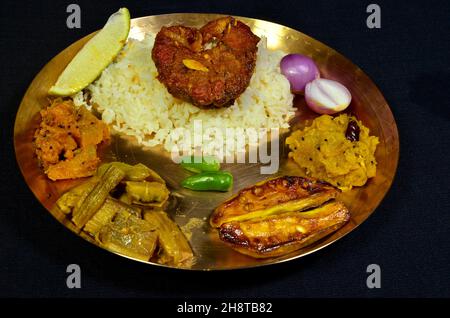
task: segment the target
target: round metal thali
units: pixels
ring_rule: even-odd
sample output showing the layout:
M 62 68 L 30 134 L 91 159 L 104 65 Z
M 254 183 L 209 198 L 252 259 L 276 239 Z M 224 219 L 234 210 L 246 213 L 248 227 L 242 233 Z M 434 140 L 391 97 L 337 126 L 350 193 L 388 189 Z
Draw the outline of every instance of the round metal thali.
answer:
M 256 259 L 237 253 L 220 241 L 216 230 L 209 226 L 208 219 L 213 209 L 233 194 L 270 176 L 260 174 L 260 164 L 222 164 L 223 169 L 231 172 L 234 176 L 234 183 L 232 191 L 226 193 L 196 192 L 180 188 L 180 182 L 189 174 L 171 160 L 170 155 L 160 147 L 148 148 L 144 149 L 131 140 L 113 135 L 112 142 L 101 150 L 103 161 L 122 161 L 132 164 L 140 162 L 155 170 L 165 179 L 172 193 L 170 205 L 167 211 L 180 226 L 184 225 L 192 218 L 197 218 L 203 221 L 201 225 L 192 229 L 191 244 L 196 258 L 192 270 L 212 270 L 245 268 L 277 263 L 297 258 L 314 252 L 334 242 L 351 231 L 364 221 L 377 207 L 389 189 L 394 177 L 397 166 L 399 150 L 398 132 L 394 118 L 382 94 L 368 76 L 346 58 L 329 47 L 298 31 L 278 24 L 252 18 L 236 17 L 250 26 L 255 35 L 267 37 L 268 49 L 278 49 L 291 53 L 301 53 L 312 57 L 318 65 L 323 77 L 338 80 L 351 90 L 353 98 L 349 111 L 356 115 L 370 130 L 372 135 L 378 136 L 380 141 L 376 151 L 377 173 L 365 186 L 340 194 L 338 199 L 344 202 L 351 212 L 351 220 L 337 231 L 307 247 L 282 257 L 266 259 Z M 33 150 L 32 138 L 40 120 L 39 111 L 48 106 L 47 91 L 65 67 L 92 35 L 91 34 L 68 47 L 50 61 L 36 76 L 24 96 L 17 113 L 15 125 L 14 139 L 17 161 L 27 184 L 41 204 L 60 222 L 69 229 L 93 244 L 97 244 L 91 237 L 76 229 L 67 216 L 54 207 L 59 196 L 73 186 L 80 182 L 80 180 L 54 182 L 48 179 L 39 167 Z M 132 19 L 129 37 L 141 40 L 146 33 L 156 34 L 162 26 L 181 24 L 197 28 L 222 15 L 210 14 L 184 14 L 178 13 Z M 297 109 L 296 115 L 291 124 L 291 131 L 303 127 L 316 115 L 307 109 L 303 97 L 297 96 L 294 100 L 294 105 Z M 293 162 L 287 159 L 287 149 L 282 147 L 280 153 L 280 168 L 277 175 L 299 175 L 299 170 Z M 280 146 L 284 145 L 285 135 L 280 138 Z M 149 264 L 161 266 L 160 264 L 148 262 Z

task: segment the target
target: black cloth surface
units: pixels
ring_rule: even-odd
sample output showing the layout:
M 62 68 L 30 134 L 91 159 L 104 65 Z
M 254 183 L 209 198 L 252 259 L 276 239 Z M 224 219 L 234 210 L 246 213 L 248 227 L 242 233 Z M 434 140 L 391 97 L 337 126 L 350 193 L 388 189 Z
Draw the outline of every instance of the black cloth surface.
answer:
M 1 1 L 1 111 L 0 226 L 0 296 L 33 297 L 59 296 L 65 297 L 297 297 L 450 297 L 450 126 L 449 84 L 450 80 L 450 3 L 446 1 L 329 1 L 322 0 L 198 1 L 152 0 L 148 1 Z M 400 159 L 396 178 L 390 191 L 375 213 L 357 229 L 331 246 L 306 257 L 283 264 L 258 269 L 222 272 L 187 272 L 157 268 L 130 261 L 102 250 L 77 237 L 58 223 L 37 201 L 23 180 L 15 160 L 13 145 L 13 125 L 18 105 L 29 84 L 46 62 L 74 41 L 102 27 L 107 17 L 121 6 L 128 6 L 133 17 L 176 12 L 200 12 L 225 13 L 268 20 L 294 28 L 319 40 L 339 51 L 364 70 L 380 88 L 393 111 L 400 134 Z M 73 263 L 81 265 L 82 289 L 66 288 L 66 266 Z M 81 29 L 67 29 L 66 24 L 66 6 L 75 2 L 81 6 Z M 381 29 L 368 29 L 366 25 L 366 6 L 373 2 L 381 6 Z M 374 263 L 381 266 L 381 289 L 370 289 L 366 287 L 367 266 Z

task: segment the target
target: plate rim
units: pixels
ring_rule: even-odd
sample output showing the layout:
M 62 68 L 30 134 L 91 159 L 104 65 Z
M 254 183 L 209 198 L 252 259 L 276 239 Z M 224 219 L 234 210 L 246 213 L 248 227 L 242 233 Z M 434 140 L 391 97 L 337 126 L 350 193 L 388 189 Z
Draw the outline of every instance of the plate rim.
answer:
M 363 217 L 359 223 L 355 222 L 352 228 L 333 240 L 303 253 L 279 260 L 272 262 L 264 262 L 240 267 L 200 268 L 176 267 L 154 262 L 140 260 L 103 248 L 91 240 L 70 228 L 60 220 L 48 209 L 42 203 L 34 189 L 28 184 L 24 169 L 19 160 L 18 146 L 18 115 L 24 106 L 24 101 L 34 83 L 39 76 L 49 65 L 54 60 L 66 51 L 70 51 L 74 46 L 83 45 L 93 36 L 97 33 L 100 29 L 90 33 L 76 40 L 53 56 L 38 71 L 28 85 L 26 90 L 22 97 L 16 112 L 14 123 L 13 138 L 14 150 L 16 161 L 25 183 L 41 207 L 62 225 L 67 230 L 86 241 L 107 252 L 135 261 L 148 265 L 152 265 L 164 268 L 187 271 L 221 271 L 244 270 L 252 268 L 257 268 L 284 263 L 298 259 L 318 251 L 338 241 L 352 232 L 368 219 L 379 207 L 386 198 L 392 187 L 397 175 L 400 153 L 400 139 L 398 127 L 392 110 L 383 93 L 373 79 L 358 65 L 354 63 L 344 55 L 327 44 L 308 35 L 292 27 L 267 20 L 223 13 L 209 13 L 176 12 L 170 13 L 151 15 L 132 18 L 130 32 L 133 27 L 133 24 L 140 20 L 144 20 L 150 18 L 188 15 L 189 16 L 201 15 L 216 18 L 222 16 L 231 16 L 239 19 L 248 20 L 260 21 L 289 29 L 299 33 L 311 40 L 318 42 L 356 67 L 371 83 L 380 94 L 382 101 L 387 107 L 388 115 L 391 117 L 394 129 L 395 153 L 395 157 L 391 159 L 395 160 L 392 177 L 384 187 L 385 191 L 376 204 L 374 209 Z

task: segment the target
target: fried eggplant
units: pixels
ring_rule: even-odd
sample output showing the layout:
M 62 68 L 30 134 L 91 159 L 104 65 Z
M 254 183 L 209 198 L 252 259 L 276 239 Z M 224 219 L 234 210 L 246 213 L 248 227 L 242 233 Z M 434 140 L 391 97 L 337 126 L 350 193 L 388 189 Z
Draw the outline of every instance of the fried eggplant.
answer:
M 288 212 L 261 218 L 257 218 L 239 222 L 235 221 L 222 224 L 219 230 L 220 239 L 239 252 L 257 258 L 264 258 L 281 256 L 302 248 L 335 231 L 348 221 L 350 217 L 349 211 L 343 203 L 335 201 L 306 212 Z
M 270 215 L 293 211 L 301 211 L 305 209 L 318 206 L 336 197 L 340 191 L 327 183 L 307 178 L 295 176 L 285 176 L 267 180 L 245 189 L 241 190 L 237 195 L 226 201 L 216 208 L 210 219 L 210 223 L 212 227 L 219 227 L 224 223 L 234 221 L 242 221 Z
M 335 231 L 346 223 L 350 217 L 350 213 L 343 203 L 334 201 L 340 190 L 327 183 L 309 178 L 294 176 L 283 176 L 258 183 L 251 187 L 242 190 L 236 195 L 216 208 L 210 219 L 210 225 L 219 229 L 219 238 L 238 252 L 257 258 L 278 257 L 302 248 L 314 242 Z

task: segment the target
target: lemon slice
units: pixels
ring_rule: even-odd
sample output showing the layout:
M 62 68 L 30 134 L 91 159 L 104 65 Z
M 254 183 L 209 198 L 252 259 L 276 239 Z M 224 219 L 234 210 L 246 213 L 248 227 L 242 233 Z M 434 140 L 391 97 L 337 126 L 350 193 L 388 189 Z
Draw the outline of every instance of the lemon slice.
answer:
M 130 28 L 130 15 L 127 8 L 121 8 L 119 11 L 110 16 L 106 24 L 94 37 L 89 40 L 71 61 L 60 75 L 56 83 L 49 89 L 49 94 L 53 95 L 64 96 L 72 95 L 82 90 L 96 79 L 106 67 L 110 64 L 120 51 L 126 42 Z

